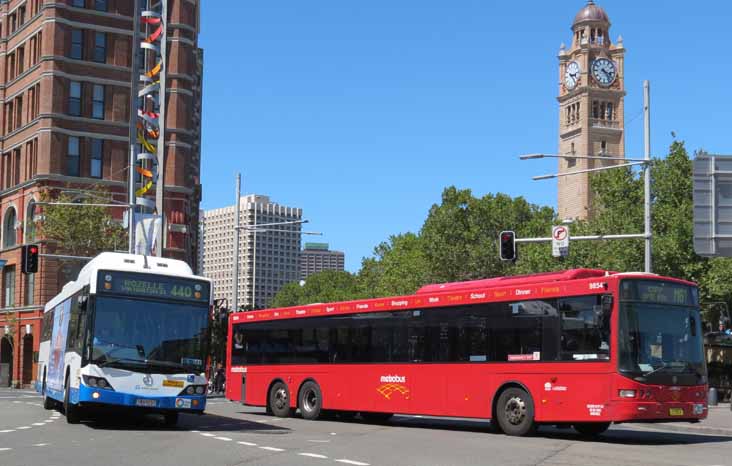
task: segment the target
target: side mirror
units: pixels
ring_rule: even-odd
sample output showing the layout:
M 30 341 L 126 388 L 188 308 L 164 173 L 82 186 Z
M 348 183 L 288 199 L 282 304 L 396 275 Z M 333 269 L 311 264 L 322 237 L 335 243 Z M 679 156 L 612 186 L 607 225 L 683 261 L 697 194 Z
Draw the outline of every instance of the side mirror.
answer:
M 613 296 L 611 295 L 603 295 L 601 299 L 601 304 L 603 313 L 606 315 L 610 315 L 612 310 L 613 304 Z
M 84 311 L 87 307 L 88 299 L 88 295 L 82 295 L 78 296 L 77 300 L 80 310 Z

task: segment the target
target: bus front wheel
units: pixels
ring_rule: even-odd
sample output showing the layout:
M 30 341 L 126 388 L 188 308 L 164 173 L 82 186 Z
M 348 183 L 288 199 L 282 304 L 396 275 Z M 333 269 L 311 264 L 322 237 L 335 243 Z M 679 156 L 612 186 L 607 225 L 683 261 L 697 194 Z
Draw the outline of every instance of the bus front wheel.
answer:
M 578 423 L 573 425 L 574 429 L 579 433 L 584 436 L 596 436 L 601 434 L 605 432 L 610 426 L 610 422 L 592 422 L 590 423 Z
M 534 420 L 534 406 L 533 401 L 529 394 L 523 389 L 516 387 L 512 387 L 503 391 L 499 397 L 494 415 L 500 428 L 505 434 L 513 436 L 523 436 L 534 432 L 536 428 Z
M 69 382 L 67 378 L 67 382 L 64 395 L 64 410 L 67 423 L 72 424 L 76 424 L 80 422 L 80 415 L 79 408 L 70 402 L 70 391 Z
M 53 410 L 56 405 L 56 401 L 49 397 L 48 396 L 46 392 L 46 378 L 45 369 L 44 371 L 44 376 L 42 385 L 43 407 L 46 410 Z
M 164 422 L 165 426 L 169 427 L 173 427 L 177 425 L 179 418 L 179 413 L 177 412 L 170 412 L 164 414 Z
M 320 388 L 316 382 L 312 381 L 306 381 L 303 385 L 300 391 L 299 404 L 303 418 L 309 420 L 315 420 L 319 418 L 322 410 L 322 393 Z
M 277 382 L 271 387 L 268 399 L 268 405 L 273 414 L 278 417 L 288 417 L 291 415 L 292 411 L 290 407 L 290 395 L 289 390 L 286 384 L 281 381 Z

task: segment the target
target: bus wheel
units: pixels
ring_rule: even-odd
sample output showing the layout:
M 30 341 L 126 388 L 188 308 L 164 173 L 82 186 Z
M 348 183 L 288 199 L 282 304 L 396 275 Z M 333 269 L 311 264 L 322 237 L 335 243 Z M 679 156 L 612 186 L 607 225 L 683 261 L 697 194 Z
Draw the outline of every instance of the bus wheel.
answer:
M 534 421 L 534 408 L 533 401 L 528 393 L 520 388 L 512 387 L 503 391 L 500 396 L 494 414 L 500 428 L 505 434 L 513 436 L 523 436 L 534 432 L 536 428 Z
M 179 413 L 177 412 L 169 412 L 164 414 L 164 422 L 165 426 L 169 427 L 173 427 L 177 425 L 179 418 Z
M 393 415 L 392 413 L 372 412 L 360 412 L 361 416 L 365 421 L 370 422 L 382 423 L 388 421 Z
M 322 407 L 322 395 L 321 390 L 316 382 L 312 381 L 306 381 L 303 385 L 300 391 L 299 404 L 304 419 L 315 420 L 320 416 Z
M 584 436 L 596 436 L 601 434 L 605 432 L 610 426 L 610 422 L 592 422 L 590 423 L 578 423 L 573 425 L 574 429 L 579 433 Z
M 53 410 L 56 405 L 55 400 L 54 400 L 47 396 L 46 391 L 46 376 L 44 371 L 44 377 L 42 387 L 43 404 L 43 408 L 46 410 Z
M 286 384 L 282 382 L 276 382 L 270 390 L 268 406 L 274 415 L 278 417 L 289 417 L 293 411 L 290 407 L 290 395 Z
M 79 423 L 80 419 L 80 408 L 74 405 L 70 401 L 70 390 L 68 378 L 67 380 L 64 397 L 64 410 L 67 423 L 71 424 L 75 424 Z

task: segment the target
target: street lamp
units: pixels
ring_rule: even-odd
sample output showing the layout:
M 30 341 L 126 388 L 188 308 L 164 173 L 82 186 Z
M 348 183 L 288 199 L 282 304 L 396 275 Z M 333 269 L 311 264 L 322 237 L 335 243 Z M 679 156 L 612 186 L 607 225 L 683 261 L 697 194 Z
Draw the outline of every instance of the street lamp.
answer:
M 560 177 L 606 170 L 617 168 L 642 165 L 644 174 L 644 232 L 642 236 L 645 240 L 645 273 L 652 273 L 652 260 L 651 199 L 651 176 L 650 169 L 651 165 L 650 148 L 650 86 L 647 79 L 644 83 L 644 159 L 635 159 L 619 157 L 565 155 L 536 153 L 521 155 L 519 160 L 529 160 L 547 158 L 554 158 L 622 161 L 628 163 L 562 173 L 558 173 L 536 176 L 531 179 L 536 180 L 552 179 Z M 637 237 L 637 235 L 611 235 L 616 238 L 627 237 Z

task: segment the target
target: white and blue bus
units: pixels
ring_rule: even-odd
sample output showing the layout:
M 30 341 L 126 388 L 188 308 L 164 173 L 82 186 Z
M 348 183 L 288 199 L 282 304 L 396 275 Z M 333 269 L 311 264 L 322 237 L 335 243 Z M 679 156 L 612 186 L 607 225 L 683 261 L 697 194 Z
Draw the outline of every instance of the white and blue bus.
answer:
M 105 252 L 94 258 L 82 268 L 76 281 L 66 284 L 61 292 L 45 305 L 39 354 L 37 390 L 44 396 L 44 407 L 49 410 L 62 403 L 68 423 L 77 423 L 85 409 L 97 407 L 119 407 L 164 415 L 166 425 L 176 425 L 179 412 L 203 414 L 206 403 L 206 385 L 205 368 L 212 296 L 210 280 L 194 275 L 188 265 L 182 261 L 153 257 Z

